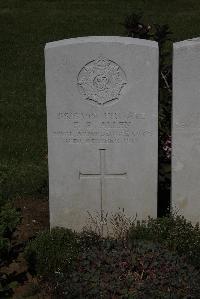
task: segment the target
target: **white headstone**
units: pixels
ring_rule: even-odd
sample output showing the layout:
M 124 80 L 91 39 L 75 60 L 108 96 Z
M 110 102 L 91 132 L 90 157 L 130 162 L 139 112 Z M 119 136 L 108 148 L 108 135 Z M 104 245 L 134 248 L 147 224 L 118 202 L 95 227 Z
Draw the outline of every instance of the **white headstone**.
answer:
M 200 220 L 200 39 L 193 39 L 180 42 L 174 44 L 173 75 L 173 146 L 172 169 L 172 205 L 175 211 L 183 215 L 194 223 Z
M 157 209 L 157 121 L 158 79 L 158 47 L 156 42 L 122 37 L 83 37 L 54 42 L 47 44 L 45 50 L 47 103 L 48 138 L 50 221 L 51 226 L 64 226 L 80 231 L 85 224 L 88 217 L 88 211 L 92 214 L 98 212 L 102 218 L 105 213 L 116 213 L 119 208 L 124 210 L 127 215 L 132 216 L 138 215 L 138 219 L 145 218 L 149 215 L 155 217 Z

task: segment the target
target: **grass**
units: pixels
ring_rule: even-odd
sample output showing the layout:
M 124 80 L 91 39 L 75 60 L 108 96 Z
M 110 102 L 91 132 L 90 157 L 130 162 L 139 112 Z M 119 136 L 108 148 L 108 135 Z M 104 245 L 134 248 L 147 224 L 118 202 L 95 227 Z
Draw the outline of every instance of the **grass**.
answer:
M 1 0 L 0 7 L 0 94 L 0 194 L 5 197 L 13 197 L 29 195 L 37 195 L 47 183 L 48 174 L 47 167 L 47 147 L 46 124 L 44 66 L 43 50 L 46 42 L 72 37 L 94 35 L 124 35 L 123 21 L 126 15 L 139 10 L 144 11 L 144 21 L 150 23 L 168 24 L 173 33 L 173 39 L 177 41 L 193 37 L 200 36 L 200 2 L 196 0 L 170 0 L 166 1 L 154 0 L 70 0 Z

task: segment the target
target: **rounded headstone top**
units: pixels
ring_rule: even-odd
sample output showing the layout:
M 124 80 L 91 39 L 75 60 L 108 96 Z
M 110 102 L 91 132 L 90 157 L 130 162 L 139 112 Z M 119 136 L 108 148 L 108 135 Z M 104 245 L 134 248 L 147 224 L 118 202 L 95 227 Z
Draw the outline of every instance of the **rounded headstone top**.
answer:
M 173 46 L 175 50 L 183 47 L 196 46 L 198 44 L 200 44 L 200 37 L 196 37 L 198 38 L 194 38 L 182 41 L 177 42 L 173 44 Z
M 134 45 L 150 47 L 154 48 L 158 48 L 158 42 L 142 39 L 128 37 L 114 36 L 89 36 L 87 37 L 82 37 L 72 38 L 56 41 L 47 43 L 45 47 L 45 49 L 62 46 L 77 44 L 82 43 L 80 44 L 87 43 L 104 43 L 102 42 L 108 43 L 106 42 L 115 43 L 121 43 L 127 45 L 131 44 Z

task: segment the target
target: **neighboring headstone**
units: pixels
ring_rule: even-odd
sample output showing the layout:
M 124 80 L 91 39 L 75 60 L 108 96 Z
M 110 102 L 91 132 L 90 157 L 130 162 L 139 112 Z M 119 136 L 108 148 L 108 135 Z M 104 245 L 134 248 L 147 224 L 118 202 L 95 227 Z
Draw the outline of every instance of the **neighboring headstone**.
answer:
M 47 44 L 45 49 L 46 71 L 48 140 L 50 219 L 51 226 L 64 226 L 80 231 L 85 224 L 89 213 L 94 214 L 98 212 L 102 221 L 106 213 L 113 214 L 122 208 L 128 216 L 138 215 L 138 219 L 145 218 L 149 215 L 155 217 L 157 213 L 157 142 L 158 78 L 158 47 L 156 42 L 130 38 L 118 37 L 83 37 L 54 42 Z
M 173 137 L 172 141 L 173 146 L 172 155 L 172 206 L 175 212 L 183 215 L 194 223 L 200 220 L 200 39 L 193 39 L 180 42 L 174 44 L 173 73 Z

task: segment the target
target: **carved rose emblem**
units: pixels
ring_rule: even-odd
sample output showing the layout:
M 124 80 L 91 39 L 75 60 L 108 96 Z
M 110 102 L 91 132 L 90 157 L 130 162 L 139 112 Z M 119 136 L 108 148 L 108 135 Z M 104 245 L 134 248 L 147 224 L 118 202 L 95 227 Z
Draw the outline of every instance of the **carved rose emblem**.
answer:
M 92 101 L 100 105 L 104 105 L 109 102 L 119 100 L 120 93 L 122 89 L 127 82 L 126 80 L 126 76 L 124 72 L 119 65 L 112 61 L 108 59 L 103 57 L 99 57 L 99 58 L 90 62 L 83 67 L 79 73 L 77 78 L 79 91 L 83 95 L 86 100 Z

